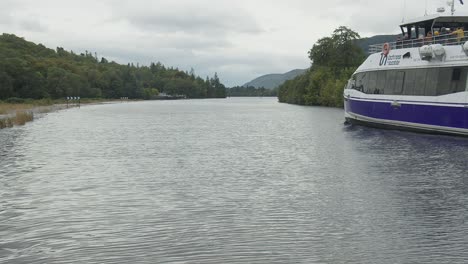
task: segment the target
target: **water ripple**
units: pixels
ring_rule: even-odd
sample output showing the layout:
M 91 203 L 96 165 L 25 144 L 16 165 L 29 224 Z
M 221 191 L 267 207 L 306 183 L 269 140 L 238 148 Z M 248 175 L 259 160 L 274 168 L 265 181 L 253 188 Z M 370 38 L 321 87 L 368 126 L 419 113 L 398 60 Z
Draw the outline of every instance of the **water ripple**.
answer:
M 468 182 L 466 156 L 468 140 L 456 138 L 343 126 L 343 112 L 338 109 L 303 107 L 279 104 L 275 100 L 263 98 L 161 102 L 147 102 L 92 106 L 52 113 L 25 126 L 0 131 L 0 263 L 467 263 L 468 226 L 467 221 Z

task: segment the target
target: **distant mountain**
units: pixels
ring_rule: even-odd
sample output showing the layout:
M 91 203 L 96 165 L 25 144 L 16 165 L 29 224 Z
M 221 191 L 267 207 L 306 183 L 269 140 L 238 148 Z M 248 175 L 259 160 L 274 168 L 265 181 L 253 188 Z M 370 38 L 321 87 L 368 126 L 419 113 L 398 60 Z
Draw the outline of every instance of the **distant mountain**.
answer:
M 276 88 L 285 82 L 285 81 L 293 79 L 298 76 L 306 72 L 308 69 L 296 69 L 283 74 L 269 74 L 261 76 L 243 85 L 243 87 L 251 86 L 257 88 L 263 87 L 268 89 L 272 89 Z M 370 45 L 378 44 L 382 44 L 388 42 L 395 42 L 399 34 L 394 35 L 378 35 L 370 37 L 357 40 L 357 45 L 363 49 L 366 54 L 368 54 Z
M 378 35 L 367 38 L 363 38 L 358 40 L 357 41 L 358 46 L 362 48 L 366 53 L 367 55 L 369 52 L 369 45 L 380 44 L 382 44 L 388 42 L 395 42 L 400 35 L 401 37 L 401 33 L 396 35 Z
M 263 87 L 268 89 L 272 89 L 276 88 L 285 82 L 285 81 L 293 79 L 298 76 L 306 72 L 308 70 L 306 69 L 296 69 L 283 74 L 269 74 L 261 76 L 243 85 L 245 87 L 252 86 L 256 88 L 258 88 Z

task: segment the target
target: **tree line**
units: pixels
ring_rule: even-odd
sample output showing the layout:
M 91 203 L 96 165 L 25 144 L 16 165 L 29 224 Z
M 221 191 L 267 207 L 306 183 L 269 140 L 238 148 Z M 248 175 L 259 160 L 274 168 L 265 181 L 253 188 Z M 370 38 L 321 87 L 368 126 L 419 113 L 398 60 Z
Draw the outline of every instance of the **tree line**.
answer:
M 304 105 L 317 105 L 339 107 L 343 107 L 343 91 L 346 84 L 351 75 L 364 60 L 365 55 L 362 49 L 358 46 L 357 41 L 360 37 L 359 34 L 346 27 L 342 26 L 335 30 L 331 36 L 319 39 L 308 52 L 312 65 L 306 73 L 286 82 L 279 87 L 278 96 L 280 102 Z
M 236 86 L 227 89 L 227 96 L 236 97 L 276 97 L 279 90 L 275 89 L 267 89 L 263 87 L 255 88 L 257 87 L 251 86 Z
M 184 95 L 188 98 L 226 98 L 226 88 L 220 81 L 216 73 L 213 77 L 204 79 L 195 75 L 193 68 L 190 72 L 185 72 L 173 67 L 168 68 L 158 62 L 145 66 L 131 64 L 123 65 L 109 61 L 103 57 L 99 59 L 96 53 L 88 52 L 77 54 L 58 46 L 56 50 L 47 48 L 43 45 L 29 42 L 12 34 L 2 34 L 0 38 L 0 100 L 10 98 L 30 98 L 35 99 L 50 98 L 55 99 L 70 96 L 80 96 L 84 98 L 104 98 L 108 99 L 124 97 L 135 99 L 150 99 L 162 92 L 171 95 Z

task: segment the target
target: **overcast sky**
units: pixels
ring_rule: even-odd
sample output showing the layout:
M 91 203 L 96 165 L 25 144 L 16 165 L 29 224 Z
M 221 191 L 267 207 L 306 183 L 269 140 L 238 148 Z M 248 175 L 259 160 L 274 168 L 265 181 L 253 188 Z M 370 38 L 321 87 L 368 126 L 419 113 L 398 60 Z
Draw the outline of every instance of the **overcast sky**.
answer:
M 385 1 L 381 0 L 243 0 L 138 0 L 0 0 L 0 31 L 17 35 L 52 48 L 60 46 L 78 53 L 88 50 L 120 63 L 134 62 L 143 65 L 159 61 L 168 66 L 173 66 L 183 70 L 194 68 L 197 74 L 202 76 L 213 75 L 215 71 L 227 86 L 241 85 L 260 75 L 271 73 L 281 73 L 298 68 L 307 68 L 310 64 L 306 53 L 319 38 L 330 35 L 333 30 L 341 25 L 349 26 L 363 36 L 370 36 L 378 34 L 397 33 L 399 24 L 404 16 L 408 18 L 424 16 L 426 0 L 407 0 L 405 9 L 404 0 Z M 428 13 L 433 13 L 436 7 L 446 5 L 446 0 L 427 0 Z M 468 14 L 468 2 L 466 7 L 458 5 L 459 14 Z

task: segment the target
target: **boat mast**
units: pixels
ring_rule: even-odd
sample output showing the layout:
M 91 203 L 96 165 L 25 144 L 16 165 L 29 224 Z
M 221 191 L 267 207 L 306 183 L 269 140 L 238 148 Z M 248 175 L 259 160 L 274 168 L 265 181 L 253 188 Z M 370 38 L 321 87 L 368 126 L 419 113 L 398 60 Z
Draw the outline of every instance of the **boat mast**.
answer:
M 406 22 L 405 21 L 406 11 L 406 0 L 404 0 L 403 3 L 403 10 L 402 23 Z
M 452 0 L 451 3 L 451 15 L 453 16 L 455 12 L 455 0 Z
M 428 15 L 427 10 L 427 0 L 425 2 L 425 15 L 423 16 L 427 16 Z

